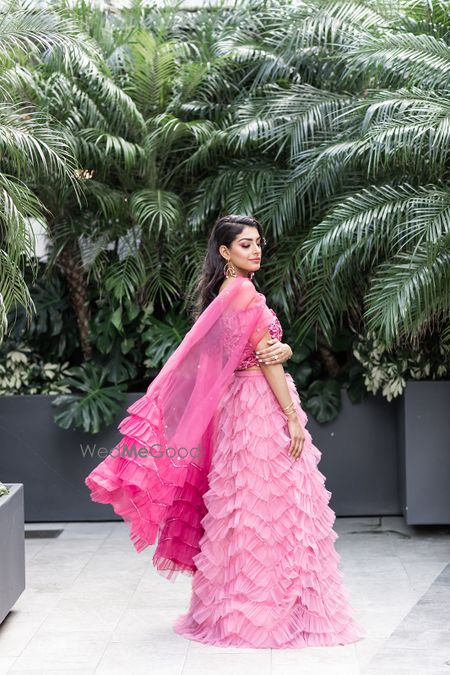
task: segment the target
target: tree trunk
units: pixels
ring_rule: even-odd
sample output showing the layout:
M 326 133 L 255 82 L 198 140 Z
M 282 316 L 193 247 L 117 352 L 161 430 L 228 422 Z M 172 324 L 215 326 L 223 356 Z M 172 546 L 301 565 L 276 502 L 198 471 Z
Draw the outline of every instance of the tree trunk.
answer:
M 90 310 L 88 300 L 88 293 L 86 277 L 82 269 L 79 250 L 78 247 L 74 241 L 69 241 L 61 252 L 58 259 L 59 265 L 68 282 L 70 298 L 77 322 L 79 333 L 81 349 L 84 359 L 87 360 L 92 357 L 92 348 L 90 343 L 89 328 Z
M 330 349 L 323 336 L 319 330 L 318 339 L 318 350 L 321 359 L 325 367 L 327 374 L 331 377 L 337 377 L 340 371 L 340 366 L 332 351 Z

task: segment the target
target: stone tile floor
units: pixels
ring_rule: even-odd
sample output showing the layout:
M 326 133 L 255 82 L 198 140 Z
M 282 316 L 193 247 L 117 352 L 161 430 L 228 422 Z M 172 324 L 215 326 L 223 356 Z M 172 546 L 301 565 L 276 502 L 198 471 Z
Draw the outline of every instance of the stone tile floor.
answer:
M 401 517 L 336 518 L 335 529 L 340 535 L 336 542 L 344 582 L 357 618 L 367 630 L 367 637 L 352 645 L 294 650 L 258 650 L 214 647 L 183 639 L 172 632 L 171 624 L 189 605 L 191 578 L 180 576 L 173 585 L 156 573 L 151 563 L 152 548 L 137 554 L 131 543 L 125 523 L 38 523 L 25 525 L 27 530 L 64 528 L 59 537 L 26 539 L 26 589 L 0 627 L 0 673 L 42 673 L 111 675 L 124 672 L 158 675 L 334 675 L 450 675 L 450 528 L 446 526 L 408 527 Z

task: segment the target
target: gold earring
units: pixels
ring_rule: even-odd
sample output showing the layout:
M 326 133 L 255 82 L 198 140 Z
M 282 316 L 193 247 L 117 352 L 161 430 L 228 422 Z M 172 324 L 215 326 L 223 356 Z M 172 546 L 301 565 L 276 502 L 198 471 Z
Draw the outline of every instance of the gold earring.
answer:
M 226 264 L 224 266 L 224 275 L 226 278 L 237 277 L 237 274 L 235 269 L 231 262 L 231 260 L 228 260 Z

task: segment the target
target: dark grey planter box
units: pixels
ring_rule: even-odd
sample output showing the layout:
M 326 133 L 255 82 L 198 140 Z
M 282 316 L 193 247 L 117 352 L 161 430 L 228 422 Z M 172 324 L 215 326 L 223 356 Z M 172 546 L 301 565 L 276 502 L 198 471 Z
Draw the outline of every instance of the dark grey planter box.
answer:
M 401 479 L 400 488 L 402 512 L 408 524 L 414 525 L 431 524 L 450 524 L 450 418 L 449 408 L 450 394 L 450 381 L 407 381 L 399 412 L 399 439 Z
M 10 493 L 0 497 L 0 543 L 1 549 L 0 556 L 0 622 L 1 624 L 25 588 L 25 550 L 24 527 L 24 490 L 22 484 L 10 484 L 2 480 L 10 489 Z
M 399 480 L 397 437 L 397 401 L 388 402 L 381 394 L 368 397 L 359 404 L 353 404 L 348 397 L 347 391 L 343 388 L 340 414 L 334 421 L 323 425 L 317 424 L 312 417 L 308 420 L 307 428 L 311 434 L 313 443 L 323 453 L 318 468 L 326 477 L 325 487 L 331 492 L 330 506 L 338 516 L 364 516 L 401 515 Z
M 50 405 L 54 396 L 36 395 L 4 396 L 0 398 L 0 423 L 4 450 L 0 456 L 0 475 L 3 482 L 22 482 L 25 487 L 25 522 L 39 522 L 120 520 L 110 505 L 92 502 L 84 480 L 91 470 L 105 458 L 105 450 L 110 451 L 122 437 L 116 427 L 127 414 L 125 409 L 144 393 L 128 394 L 123 409 L 111 425 L 98 434 L 90 434 L 76 430 L 65 430 L 56 425 L 53 418 L 54 410 Z M 89 445 L 91 452 L 82 453 Z M 103 448 L 103 454 L 98 454 L 99 448 Z
M 98 456 L 99 446 L 109 452 L 122 437 L 117 429 L 119 423 L 126 415 L 126 409 L 145 392 L 128 394 L 124 407 L 112 425 L 96 436 L 73 430 L 63 430 L 54 423 L 51 397 L 44 395 L 8 396 L 0 397 L 0 422 L 3 432 L 4 447 L 10 449 L 0 457 L 0 475 L 3 481 L 22 482 L 25 486 L 25 522 L 39 522 L 120 520 L 110 505 L 99 504 L 91 501 L 84 479 L 105 456 Z M 390 404 L 381 396 L 369 397 L 359 405 L 352 404 L 343 389 L 341 411 L 336 421 L 320 426 L 311 417 L 308 422 L 308 429 L 316 446 L 323 454 L 318 468 L 326 477 L 326 488 L 332 493 L 330 505 L 338 516 L 400 515 L 397 439 L 397 412 L 395 403 Z M 89 445 L 94 452 L 83 455 L 80 449 Z

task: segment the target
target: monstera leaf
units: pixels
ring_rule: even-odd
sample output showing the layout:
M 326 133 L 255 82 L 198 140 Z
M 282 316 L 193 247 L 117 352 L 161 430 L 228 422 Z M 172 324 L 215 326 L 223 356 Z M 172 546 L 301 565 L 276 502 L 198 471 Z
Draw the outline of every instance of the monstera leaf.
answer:
M 305 406 L 319 423 L 329 422 L 335 419 L 340 411 L 341 403 L 340 385 L 338 381 L 334 380 L 322 381 L 318 380 L 311 384 L 303 398 Z
M 165 315 L 164 321 L 159 320 L 152 315 L 149 315 L 146 320 L 146 329 L 142 334 L 142 340 L 145 346 L 146 366 L 152 368 L 161 368 L 179 345 L 190 328 L 189 322 L 181 312 L 174 309 Z
M 302 361 L 301 363 L 295 364 L 289 364 L 288 369 L 295 381 L 296 385 L 299 390 L 304 390 L 307 386 L 310 381 L 313 370 L 310 361 Z
M 61 409 L 54 416 L 55 422 L 64 429 L 75 428 L 82 429 L 86 432 L 97 433 L 103 424 L 110 424 L 116 415 L 123 407 L 125 400 L 126 384 L 109 385 L 105 383 L 107 371 L 94 364 L 87 363 L 82 366 L 73 368 L 69 377 L 65 378 L 65 384 L 74 389 L 75 393 L 58 395 L 51 404 Z
M 369 394 L 364 383 L 363 370 L 360 364 L 355 364 L 348 369 L 347 378 L 348 382 L 347 387 L 347 392 L 349 399 L 352 403 L 359 403 L 368 397 Z

